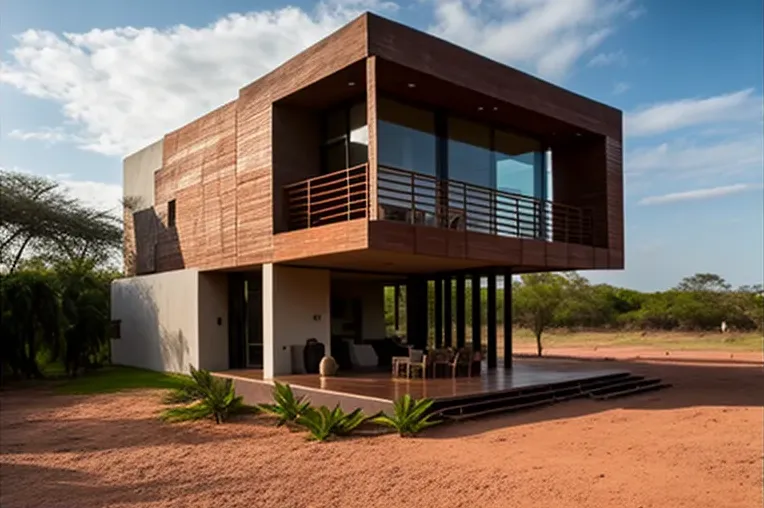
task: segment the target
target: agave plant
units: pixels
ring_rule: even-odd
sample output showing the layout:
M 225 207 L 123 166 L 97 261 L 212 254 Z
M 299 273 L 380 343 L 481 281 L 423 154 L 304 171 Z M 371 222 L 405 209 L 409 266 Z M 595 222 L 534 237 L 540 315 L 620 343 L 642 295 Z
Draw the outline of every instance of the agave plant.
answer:
M 296 397 L 288 384 L 282 384 L 274 381 L 275 386 L 272 393 L 274 404 L 262 404 L 258 407 L 264 412 L 278 417 L 277 427 L 289 423 L 296 422 L 298 418 L 306 413 L 310 406 L 305 396 Z
M 185 401 L 193 400 L 190 405 L 171 408 L 162 413 L 162 419 L 172 422 L 213 418 L 219 424 L 224 422 L 232 415 L 256 412 L 258 408 L 244 404 L 242 397 L 236 395 L 232 380 L 213 376 L 209 371 L 201 369 L 197 370 L 191 367 L 191 374 L 193 381 L 185 392 Z M 176 400 L 181 400 L 180 393 L 178 392 Z
M 186 404 L 200 400 L 204 397 L 205 388 L 199 384 L 193 379 L 184 382 L 183 386 L 168 391 L 163 398 L 163 402 L 166 404 Z
M 333 436 L 342 436 L 347 435 L 370 418 L 365 416 L 359 408 L 349 413 L 345 413 L 338 405 L 333 409 L 323 406 L 317 409 L 309 408 L 297 419 L 297 423 L 307 428 L 310 434 L 310 439 L 318 441 L 324 441 Z
M 394 408 L 393 415 L 382 414 L 373 418 L 372 422 L 393 428 L 398 431 L 401 436 L 406 437 L 415 435 L 427 428 L 442 422 L 431 419 L 432 415 L 428 413 L 434 401 L 431 399 L 413 399 L 409 394 L 405 394 L 394 403 Z

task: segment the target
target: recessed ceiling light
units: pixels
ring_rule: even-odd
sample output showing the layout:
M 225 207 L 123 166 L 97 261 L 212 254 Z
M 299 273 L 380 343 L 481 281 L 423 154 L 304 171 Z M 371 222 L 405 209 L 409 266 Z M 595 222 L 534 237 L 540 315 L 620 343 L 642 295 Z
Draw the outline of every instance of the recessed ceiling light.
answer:
M 416 84 L 414 83 L 408 83 L 408 88 L 415 88 L 416 86 Z
M 356 83 L 353 81 L 349 81 L 348 84 L 348 86 L 355 86 Z

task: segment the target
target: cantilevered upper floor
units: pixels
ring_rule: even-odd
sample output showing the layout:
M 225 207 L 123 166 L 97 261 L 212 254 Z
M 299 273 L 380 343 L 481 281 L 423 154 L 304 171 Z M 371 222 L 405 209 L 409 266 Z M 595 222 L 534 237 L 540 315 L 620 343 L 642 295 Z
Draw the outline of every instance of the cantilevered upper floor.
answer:
M 623 267 L 622 112 L 575 94 L 431 36 L 367 13 L 239 91 L 238 98 L 164 137 L 161 141 L 125 159 L 124 190 L 130 209 L 126 211 L 125 257 L 128 273 L 146 273 L 192 267 L 209 270 L 242 268 L 272 262 L 394 273 L 431 272 L 510 265 L 516 272 Z

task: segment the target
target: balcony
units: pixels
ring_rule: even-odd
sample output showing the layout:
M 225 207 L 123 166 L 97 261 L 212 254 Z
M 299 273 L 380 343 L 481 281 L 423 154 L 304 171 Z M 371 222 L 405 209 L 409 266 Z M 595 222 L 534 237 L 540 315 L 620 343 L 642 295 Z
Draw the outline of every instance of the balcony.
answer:
M 443 181 L 430 176 L 394 168 L 379 166 L 377 177 L 377 219 L 483 234 L 588 245 L 594 245 L 592 211 L 453 180 Z M 285 187 L 289 230 L 305 229 L 369 216 L 369 181 L 368 168 L 366 164 L 302 181 Z

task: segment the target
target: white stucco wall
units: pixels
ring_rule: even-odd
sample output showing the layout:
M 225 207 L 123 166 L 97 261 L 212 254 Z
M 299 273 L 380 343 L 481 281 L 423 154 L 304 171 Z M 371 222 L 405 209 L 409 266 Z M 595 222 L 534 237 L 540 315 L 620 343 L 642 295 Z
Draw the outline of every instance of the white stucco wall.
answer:
M 199 342 L 198 346 L 199 356 L 199 368 L 211 370 L 225 370 L 229 368 L 228 346 L 228 279 L 226 273 L 199 272 L 198 295 Z
M 362 339 L 380 339 L 386 336 L 384 308 L 384 284 L 378 281 L 358 280 L 338 280 L 332 282 L 332 295 L 347 298 L 357 298 L 361 299 L 362 315 Z M 336 328 L 335 333 L 341 333 L 343 320 L 339 319 L 334 319 L 331 326 Z
M 189 269 L 115 280 L 111 287 L 111 320 L 121 320 L 120 334 L 121 338 L 112 340 L 112 363 L 134 366 L 160 371 L 187 372 L 189 364 L 199 366 L 199 315 L 199 272 L 194 269 Z
M 163 140 L 160 140 L 126 157 L 123 161 L 123 196 L 137 198 L 139 202 L 135 211 L 151 207 L 155 204 L 154 173 L 162 167 L 163 159 Z
M 305 269 L 271 264 L 265 264 L 262 269 L 263 283 L 263 322 L 264 362 L 263 369 L 265 378 L 292 373 L 290 345 L 304 345 L 307 339 L 314 338 L 323 343 L 327 354 L 330 354 L 330 272 L 326 270 Z

